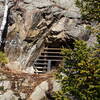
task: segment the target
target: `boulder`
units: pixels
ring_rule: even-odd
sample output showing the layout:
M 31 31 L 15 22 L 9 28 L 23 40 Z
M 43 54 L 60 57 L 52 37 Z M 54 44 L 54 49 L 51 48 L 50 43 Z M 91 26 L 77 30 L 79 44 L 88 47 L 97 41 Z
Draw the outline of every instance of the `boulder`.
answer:
M 12 88 L 11 87 L 10 81 L 5 80 L 5 82 L 0 76 L 0 79 L 3 81 L 0 81 L 0 87 L 2 87 L 2 91 Z
M 65 26 L 64 28 L 66 18 L 65 17 L 61 18 L 56 24 L 55 22 L 51 28 L 51 31 L 56 32 L 60 32 L 64 30 L 65 30 Z
M 30 3 L 34 0 L 24 0 L 24 3 Z
M 68 38 L 65 34 L 64 30 L 63 32 L 62 32 L 57 35 L 53 35 L 52 37 L 57 39 L 56 40 L 58 39 L 59 41 L 60 39 L 64 41 L 66 38 L 67 37 Z
M 53 4 L 50 0 L 33 0 L 35 1 L 32 0 L 32 5 L 35 7 L 40 7 L 38 8 L 45 7 L 49 6 Z
M 7 64 L 6 63 L 6 67 L 7 67 L 13 70 L 21 70 L 22 68 L 22 67 L 19 62 L 15 61 L 11 62 Z
M 5 81 L 3 82 L 4 90 L 10 89 L 11 88 L 11 84 L 10 81 Z
M 35 88 L 34 92 L 32 93 L 28 100 L 35 100 L 33 99 L 37 100 L 40 100 L 44 97 L 46 96 L 45 93 L 48 89 L 48 83 L 49 82 L 45 81 L 43 82 Z
M 35 100 L 33 99 L 38 100 L 40 100 L 44 98 L 45 96 L 46 98 L 46 92 L 48 91 L 53 91 L 51 92 L 56 91 L 57 91 L 61 89 L 61 87 L 59 83 L 58 84 L 57 80 L 52 79 L 52 81 L 51 79 L 49 84 L 49 81 L 45 81 L 41 83 L 41 84 L 37 86 L 31 95 L 28 100 Z M 49 90 L 50 88 L 51 86 L 52 88 L 53 89 Z
M 21 92 L 20 94 L 21 100 L 25 100 L 26 98 L 26 94 Z
M 33 66 L 26 68 L 25 71 L 22 71 L 28 73 L 33 74 L 35 71 L 33 67 Z
M 17 96 L 14 95 L 13 91 L 9 90 L 2 95 L 0 95 L 0 100 L 19 100 Z
M 65 34 L 66 33 L 70 36 L 74 37 L 75 38 L 86 40 L 90 39 L 89 38 L 89 36 L 86 30 L 86 24 L 78 24 L 81 23 L 79 19 L 77 19 L 67 18 L 66 22 L 65 23 L 65 32 L 66 30 Z M 86 36 L 86 34 L 87 34 L 87 35 Z
M 79 8 L 77 8 L 75 4 L 75 0 L 69 0 L 71 1 L 67 0 L 54 0 L 56 4 L 66 9 L 64 12 L 64 14 L 66 17 L 79 18 L 81 17 L 80 13 Z

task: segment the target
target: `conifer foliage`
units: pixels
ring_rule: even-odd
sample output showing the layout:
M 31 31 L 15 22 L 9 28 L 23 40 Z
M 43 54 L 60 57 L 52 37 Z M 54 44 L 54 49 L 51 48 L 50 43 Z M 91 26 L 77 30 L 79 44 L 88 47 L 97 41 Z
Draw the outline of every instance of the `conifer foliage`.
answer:
M 100 1 L 98 0 L 76 0 L 76 4 L 80 9 L 82 16 L 83 19 L 92 22 L 97 22 L 97 24 L 93 26 L 89 25 L 91 26 L 88 27 L 92 34 L 96 34 L 97 35 L 97 39 L 98 43 L 94 46 L 96 47 L 87 47 L 87 43 L 84 41 L 80 40 L 76 40 L 74 44 L 74 49 L 63 49 L 62 52 L 64 56 L 64 66 L 60 67 L 58 71 L 58 73 L 56 73 L 56 76 L 59 81 L 61 84 L 61 90 L 55 93 L 55 96 L 56 100 L 100 100 L 100 23 L 99 25 L 100 19 Z
M 76 4 L 80 9 L 83 19 L 85 19 L 95 21 L 99 21 L 100 23 L 100 0 L 76 0 Z
M 77 100 L 100 100 L 100 48 L 88 48 L 85 42 L 81 40 L 75 42 L 75 47 L 72 51 L 72 49 L 64 49 L 62 53 L 63 53 L 64 57 L 64 66 L 59 69 L 59 71 L 56 76 L 57 76 L 57 79 L 59 79 L 61 83 L 61 91 L 58 91 L 56 94 L 56 99 L 59 100 L 69 100 L 66 98 L 70 97 L 69 98 L 73 96 L 74 99 L 77 98 Z

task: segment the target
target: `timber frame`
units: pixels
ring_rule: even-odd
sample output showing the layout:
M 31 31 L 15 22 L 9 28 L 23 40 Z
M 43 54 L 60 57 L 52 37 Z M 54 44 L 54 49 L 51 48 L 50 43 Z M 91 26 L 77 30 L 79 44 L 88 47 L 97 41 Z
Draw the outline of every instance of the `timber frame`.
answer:
M 4 0 L 5 4 L 5 8 L 3 18 L 2 23 L 0 29 L 0 45 L 1 47 L 2 39 L 3 31 L 4 31 L 6 23 L 7 23 L 8 10 L 8 0 Z

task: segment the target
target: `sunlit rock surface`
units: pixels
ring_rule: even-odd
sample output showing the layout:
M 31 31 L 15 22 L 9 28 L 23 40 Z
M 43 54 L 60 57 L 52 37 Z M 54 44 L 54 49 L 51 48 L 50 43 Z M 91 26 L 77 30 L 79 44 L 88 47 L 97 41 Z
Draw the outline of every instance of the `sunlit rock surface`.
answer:
M 44 39 L 45 38 L 49 38 L 53 41 L 53 45 L 59 45 L 57 41 L 65 43 L 66 46 L 69 40 L 82 39 L 88 42 L 88 46 L 93 46 L 94 42 L 95 43 L 96 39 L 95 35 L 90 35 L 88 31 L 86 30 L 86 26 L 89 24 L 82 21 L 79 9 L 75 5 L 75 1 L 73 0 L 8 0 L 9 9 L 6 27 L 5 27 L 3 40 L 4 46 L 4 50 L 6 54 L 9 59 L 9 63 L 5 65 L 7 66 L 6 67 L 19 72 L 19 73 L 18 74 L 9 72 L 9 69 L 5 74 L 5 69 L 4 71 L 0 70 L 0 100 L 38 100 L 42 99 L 46 97 L 46 93 L 51 89 L 48 88 L 52 85 L 52 91 L 56 91 L 60 89 L 60 86 L 56 80 L 51 79 L 51 84 L 47 80 L 42 82 L 38 83 L 35 84 L 35 89 L 33 83 L 36 81 L 32 80 L 38 78 L 36 77 L 35 77 L 30 76 L 34 73 L 35 69 L 34 69 L 32 64 L 28 65 L 30 63 L 30 59 L 35 59 L 39 53 L 40 46 L 41 48 L 41 43 Z M 0 27 L 2 22 L 2 21 L 4 13 L 4 0 L 0 0 Z M 23 72 L 23 74 L 21 73 L 20 72 Z
M 18 97 L 15 96 L 13 92 L 14 91 L 9 90 L 6 92 L 1 96 L 0 95 L 0 100 L 18 100 Z
M 7 21 L 7 25 L 5 29 L 5 32 L 7 33 L 3 33 L 7 36 L 4 39 L 5 46 L 4 49 L 8 57 L 10 62 L 9 65 L 13 64 L 14 62 L 16 66 L 20 66 L 20 68 L 18 67 L 13 68 L 16 69 L 23 69 L 27 67 L 27 64 L 32 55 L 33 54 L 34 54 L 37 48 L 36 44 L 41 37 L 47 32 L 50 34 L 54 41 L 56 40 L 66 41 L 71 38 L 76 39 L 76 38 L 85 40 L 87 41 L 93 41 L 93 39 L 91 40 L 90 36 L 91 35 L 87 32 L 86 27 L 87 24 L 81 20 L 81 17 L 79 9 L 75 5 L 75 1 L 73 0 L 30 0 L 8 0 L 9 9 Z M 3 0 L 1 0 L 0 3 L 0 22 L 2 22 L 2 18 L 4 9 L 4 5 Z
M 59 32 L 66 31 L 63 33 L 66 35 L 62 35 L 66 37 L 70 32 L 72 30 L 66 28 L 67 21 L 67 19 L 69 24 L 70 17 L 75 19 L 80 18 L 79 9 L 77 8 L 72 0 L 70 2 L 67 0 L 59 0 L 59 2 L 56 0 L 54 0 L 54 2 L 51 0 L 19 0 L 16 4 L 16 0 L 14 1 L 9 0 L 11 1 L 9 3 L 9 7 L 8 22 L 8 29 L 6 39 L 5 51 L 11 62 L 19 61 L 21 65 L 25 64 L 26 60 L 28 59 L 27 57 L 27 53 L 32 51 L 29 50 L 34 43 L 34 42 L 38 41 L 40 37 L 44 34 L 46 30 L 51 30 L 53 33 L 53 35 L 57 35 L 54 33 L 57 31 L 59 35 L 61 33 Z M 69 28 L 74 23 L 76 24 L 77 22 L 71 22 Z M 74 32 L 71 34 L 73 37 Z M 75 33 L 75 34 L 79 34 L 80 33 Z M 60 35 L 55 38 L 59 37 Z M 65 32 L 67 31 L 68 29 L 68 32 Z M 78 37 L 78 36 L 79 35 L 75 36 Z M 63 19 L 62 17 L 63 15 Z M 19 60 L 20 58 L 20 62 Z M 64 8 L 66 9 L 63 9 Z M 67 14 L 69 15 L 66 15 Z

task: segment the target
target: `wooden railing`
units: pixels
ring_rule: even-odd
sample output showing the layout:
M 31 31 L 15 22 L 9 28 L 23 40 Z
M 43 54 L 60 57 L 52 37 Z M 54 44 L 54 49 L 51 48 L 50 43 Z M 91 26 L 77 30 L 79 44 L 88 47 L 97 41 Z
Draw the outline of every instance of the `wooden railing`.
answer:
M 5 7 L 3 19 L 1 24 L 0 31 L 0 47 L 2 42 L 2 37 L 5 26 L 7 21 L 8 9 L 8 0 L 4 0 L 5 4 Z

